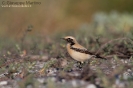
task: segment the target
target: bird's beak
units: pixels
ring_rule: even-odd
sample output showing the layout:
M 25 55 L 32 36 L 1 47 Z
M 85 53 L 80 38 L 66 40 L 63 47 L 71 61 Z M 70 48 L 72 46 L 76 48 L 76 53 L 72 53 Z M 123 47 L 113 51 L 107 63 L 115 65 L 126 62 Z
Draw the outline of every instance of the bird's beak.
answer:
M 64 40 L 66 39 L 64 38 L 60 38 Z

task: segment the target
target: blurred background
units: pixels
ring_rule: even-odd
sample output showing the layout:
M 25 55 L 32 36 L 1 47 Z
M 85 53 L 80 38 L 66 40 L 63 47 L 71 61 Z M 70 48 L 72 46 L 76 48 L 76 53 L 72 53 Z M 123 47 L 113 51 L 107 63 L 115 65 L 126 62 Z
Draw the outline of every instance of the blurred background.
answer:
M 127 31 L 131 30 L 133 27 L 133 0 L 85 0 L 36 0 L 37 2 L 41 2 L 41 4 L 39 5 L 34 5 L 31 7 L 24 7 L 26 8 L 18 7 L 14 7 L 6 8 L 0 7 L 0 35 L 1 37 L 14 38 L 18 38 L 22 35 L 24 30 L 31 26 L 32 30 L 29 34 L 30 35 L 50 35 L 54 33 L 59 31 L 76 30 L 85 26 L 91 25 L 91 23 L 95 23 L 95 25 L 99 25 L 97 30 L 101 31 L 103 27 L 102 23 L 103 24 L 109 25 L 106 24 L 111 23 L 117 25 L 117 27 L 115 26 L 110 26 L 109 24 L 110 29 L 116 30 Z M 97 28 L 93 28 L 93 30 L 96 30 Z M 2 0 L 0 0 L 1 4 L 3 0 Z M 88 28 L 87 30 L 92 30 Z M 14 1 L 18 1 L 16 0 L 11 0 Z M 27 0 L 30 1 L 34 1 L 32 0 Z M 4 0 L 4 1 L 8 1 L 6 0 Z
M 34 87 L 36 88 L 40 87 L 45 88 L 92 88 L 90 87 L 97 88 L 133 88 L 133 0 L 0 0 L 0 56 L 0 87 L 3 88 L 19 87 L 22 88 L 30 88 Z M 72 59 L 67 53 L 65 46 L 66 42 L 59 39 L 67 35 L 73 35 L 80 44 L 86 47 L 89 51 L 99 55 L 107 59 L 108 60 L 96 59 L 89 60 L 89 62 L 81 66 Z M 38 2 L 42 4 L 36 4 L 31 7 L 1 7 L 3 6 L 2 2 L 25 2 L 27 1 L 33 2 Z M 70 83 L 72 83 L 73 87 L 69 87 Z M 94 86 L 87 86 L 89 85 L 94 84 Z M 83 87 L 82 84 L 85 86 L 87 87 Z M 1 81 L 6 79 L 6 81 Z

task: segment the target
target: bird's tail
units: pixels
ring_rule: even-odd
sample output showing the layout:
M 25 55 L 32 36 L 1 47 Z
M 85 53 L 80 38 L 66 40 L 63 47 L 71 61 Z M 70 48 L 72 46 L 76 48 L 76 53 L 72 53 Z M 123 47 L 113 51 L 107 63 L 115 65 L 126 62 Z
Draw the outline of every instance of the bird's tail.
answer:
M 103 57 L 98 54 L 94 55 L 97 57 L 95 58 L 100 58 L 106 60 L 108 59 L 104 57 Z

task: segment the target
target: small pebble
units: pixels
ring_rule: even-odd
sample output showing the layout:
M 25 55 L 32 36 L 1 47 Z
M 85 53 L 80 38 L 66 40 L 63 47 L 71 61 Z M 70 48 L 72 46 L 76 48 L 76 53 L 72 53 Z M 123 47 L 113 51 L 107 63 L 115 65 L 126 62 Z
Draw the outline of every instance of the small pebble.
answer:
M 43 78 L 39 78 L 37 79 L 40 83 L 44 83 L 45 79 Z
M 25 88 L 33 88 L 33 86 L 31 85 L 29 85 Z
M 78 87 L 78 85 L 76 81 L 77 80 L 72 80 L 72 83 L 73 87 Z
M 85 88 L 97 88 L 94 84 L 91 84 L 87 85 L 87 87 Z
M 8 82 L 6 81 L 1 81 L 0 84 L 0 86 L 3 86 L 8 84 Z

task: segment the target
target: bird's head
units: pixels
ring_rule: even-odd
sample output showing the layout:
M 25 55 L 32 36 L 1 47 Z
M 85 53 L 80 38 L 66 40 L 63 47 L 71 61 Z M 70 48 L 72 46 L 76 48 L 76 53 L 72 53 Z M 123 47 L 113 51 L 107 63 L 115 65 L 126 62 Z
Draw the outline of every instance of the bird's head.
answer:
M 69 43 L 69 44 L 73 45 L 78 42 L 76 40 L 74 37 L 70 36 L 65 36 L 67 37 L 61 38 L 63 39 Z

